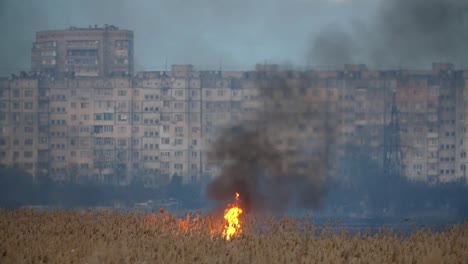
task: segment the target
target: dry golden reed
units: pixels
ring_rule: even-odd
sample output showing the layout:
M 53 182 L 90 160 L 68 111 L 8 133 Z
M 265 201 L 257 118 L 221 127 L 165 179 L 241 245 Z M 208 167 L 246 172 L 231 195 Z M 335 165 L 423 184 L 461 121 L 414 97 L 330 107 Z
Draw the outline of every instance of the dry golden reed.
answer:
M 455 263 L 468 263 L 468 223 L 453 226 L 441 232 L 432 232 L 428 230 L 420 230 L 404 236 L 385 230 L 375 233 L 350 234 L 344 229 L 338 232 L 328 227 L 317 229 L 306 221 L 287 219 L 276 221 L 272 219 L 242 219 L 242 234 L 228 242 L 221 237 L 223 226 L 222 217 L 204 217 L 188 215 L 181 219 L 170 215 L 164 210 L 148 214 L 136 212 L 119 213 L 110 211 L 63 211 L 43 212 L 31 210 L 18 210 L 14 211 L 0 211 L 0 263 L 269 263 Z

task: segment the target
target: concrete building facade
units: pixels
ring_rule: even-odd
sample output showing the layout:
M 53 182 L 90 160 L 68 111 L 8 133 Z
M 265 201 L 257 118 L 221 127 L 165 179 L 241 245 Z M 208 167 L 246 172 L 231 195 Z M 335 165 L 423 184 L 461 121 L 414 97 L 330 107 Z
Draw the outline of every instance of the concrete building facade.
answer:
M 110 26 L 82 29 L 72 28 L 68 30 L 38 32 L 32 53 L 33 74 L 0 79 L 0 160 L 2 164 L 19 166 L 33 175 L 43 173 L 63 181 L 87 181 L 109 184 L 128 184 L 137 178 L 149 186 L 167 184 L 174 175 L 183 176 L 186 182 L 216 176 L 224 162 L 209 160 L 206 153 L 225 128 L 241 123 L 257 129 L 268 129 L 268 124 L 259 123 L 257 116 L 279 112 L 288 114 L 287 128 L 273 136 L 275 148 L 292 152 L 311 139 L 323 142 L 325 134 L 323 122 L 333 119 L 337 160 L 347 146 L 365 146 L 371 158 L 378 162 L 383 161 L 384 125 L 389 123 L 394 92 L 400 118 L 400 133 L 404 175 L 413 180 L 433 183 L 459 181 L 466 181 L 468 126 L 464 120 L 468 112 L 468 71 L 455 70 L 451 64 L 435 63 L 430 71 L 373 71 L 362 65 L 346 65 L 342 71 L 281 71 L 277 65 L 258 65 L 254 71 L 196 71 L 192 65 L 173 65 L 169 71 L 150 71 L 133 74 L 133 33 Z M 331 115 L 306 115 L 326 109 Z M 271 82 L 270 77 L 279 78 L 280 82 Z M 299 162 L 291 159 L 290 165 Z M 344 173 L 335 171 L 337 177 Z
M 70 27 L 68 30 L 55 30 L 36 32 L 36 39 L 33 45 L 32 52 L 31 69 L 33 71 L 50 73 L 55 75 L 60 74 L 64 74 L 80 76 L 99 76 L 124 75 L 128 76 L 133 74 L 133 31 L 123 30 L 111 25 L 105 25 L 104 27 L 92 26 L 85 28 Z

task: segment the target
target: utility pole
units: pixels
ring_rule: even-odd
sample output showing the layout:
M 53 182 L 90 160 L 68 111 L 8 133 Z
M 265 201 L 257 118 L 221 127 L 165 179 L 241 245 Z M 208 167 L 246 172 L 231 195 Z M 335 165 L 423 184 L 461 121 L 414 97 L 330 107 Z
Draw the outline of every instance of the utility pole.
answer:
M 384 123 L 384 154 L 383 171 L 384 181 L 387 186 L 382 186 L 386 191 L 386 209 L 391 211 L 392 205 L 392 201 L 395 196 L 396 188 L 397 184 L 402 177 L 402 161 L 400 145 L 400 127 L 398 110 L 396 102 L 396 92 L 393 90 L 392 100 L 391 115 L 389 124 Z
M 402 162 L 400 146 L 400 130 L 399 115 L 397 106 L 396 101 L 396 92 L 393 92 L 392 99 L 392 105 L 390 122 L 388 125 L 384 123 L 384 162 L 383 166 L 384 170 L 384 175 L 387 180 L 397 179 L 402 176 Z

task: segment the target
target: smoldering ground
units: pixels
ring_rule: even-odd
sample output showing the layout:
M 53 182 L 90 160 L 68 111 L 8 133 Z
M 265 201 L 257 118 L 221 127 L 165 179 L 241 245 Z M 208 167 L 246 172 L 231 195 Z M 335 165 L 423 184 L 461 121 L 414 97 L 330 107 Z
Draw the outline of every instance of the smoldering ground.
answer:
M 209 159 L 214 162 L 222 161 L 221 173 L 208 185 L 207 192 L 208 197 L 215 200 L 229 202 L 237 191 L 240 195 L 241 203 L 247 212 L 283 212 L 290 208 L 318 208 L 321 197 L 326 193 L 326 182 L 327 174 L 332 168 L 331 159 L 335 135 L 334 122 L 335 116 L 331 104 L 315 104 L 310 102 L 307 89 L 313 79 L 299 76 L 291 76 L 292 72 L 284 71 L 259 73 L 256 79 L 256 88 L 260 91 L 259 95 L 261 106 L 255 117 L 239 123 L 234 126 L 224 129 L 208 153 Z M 293 74 L 303 74 L 297 72 Z

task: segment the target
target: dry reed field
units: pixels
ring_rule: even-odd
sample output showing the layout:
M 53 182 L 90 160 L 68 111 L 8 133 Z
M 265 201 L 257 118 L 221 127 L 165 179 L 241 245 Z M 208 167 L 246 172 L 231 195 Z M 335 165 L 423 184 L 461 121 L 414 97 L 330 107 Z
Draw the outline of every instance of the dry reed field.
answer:
M 351 235 L 344 229 L 337 232 L 326 226 L 319 229 L 307 221 L 291 219 L 276 220 L 248 217 L 240 218 L 241 229 L 228 241 L 222 234 L 226 224 L 223 217 L 207 216 L 188 216 L 182 219 L 169 215 L 163 210 L 153 213 L 98 211 L 54 211 L 46 212 L 30 210 L 0 211 L 0 263 L 270 263 L 462 263 L 468 263 L 468 223 L 453 226 L 441 232 L 432 232 L 428 230 L 419 230 L 407 235 L 399 235 L 392 231 L 366 232 Z

